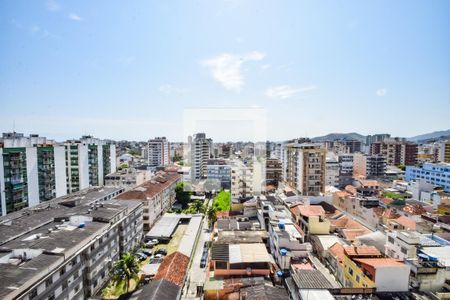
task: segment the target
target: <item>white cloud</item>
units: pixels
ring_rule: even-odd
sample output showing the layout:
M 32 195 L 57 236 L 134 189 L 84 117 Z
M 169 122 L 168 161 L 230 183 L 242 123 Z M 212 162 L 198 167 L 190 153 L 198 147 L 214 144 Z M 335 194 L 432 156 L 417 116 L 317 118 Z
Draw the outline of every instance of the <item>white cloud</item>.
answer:
M 281 85 L 279 86 L 271 87 L 267 89 L 266 94 L 267 97 L 273 98 L 286 99 L 295 95 L 296 94 L 300 93 L 307 92 L 317 89 L 317 86 L 313 85 L 308 86 L 299 88 L 295 88 L 288 85 Z
M 376 91 L 377 96 L 382 97 L 384 97 L 387 93 L 387 89 L 385 88 L 381 88 Z
M 74 13 L 71 13 L 68 15 L 69 19 L 70 19 L 74 21 L 78 21 L 79 22 L 83 20 L 83 18 L 78 15 Z
M 231 90 L 240 91 L 240 90 L 244 84 L 244 79 L 241 68 L 243 64 L 249 61 L 260 61 L 265 57 L 265 53 L 254 51 L 242 55 L 238 55 L 226 53 L 220 55 L 209 59 L 204 60 L 200 63 L 203 65 L 210 68 L 213 78 L 220 83 L 227 89 Z
M 186 92 L 186 90 L 181 88 L 179 88 L 169 84 L 164 84 L 159 87 L 159 92 L 166 95 L 177 94 L 182 94 Z
M 49 0 L 47 1 L 46 2 L 46 6 L 47 10 L 54 12 L 61 10 L 61 5 L 57 2 L 53 0 Z
M 262 66 L 261 65 L 261 70 L 265 71 L 266 70 L 271 66 L 270 64 L 266 64 Z

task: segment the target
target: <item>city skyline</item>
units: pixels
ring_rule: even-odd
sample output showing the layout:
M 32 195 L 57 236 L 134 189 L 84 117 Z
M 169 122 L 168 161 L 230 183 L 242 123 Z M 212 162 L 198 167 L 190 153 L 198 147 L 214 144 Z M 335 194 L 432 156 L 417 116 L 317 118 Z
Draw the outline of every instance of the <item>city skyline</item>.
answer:
M 406 137 L 450 128 L 446 111 L 449 101 L 450 33 L 449 2 L 440 1 L 424 4 L 418 1 L 364 3 L 353 1 L 342 3 L 292 2 L 285 6 L 269 2 L 244 1 L 188 2 L 181 1 L 176 4 L 135 2 L 124 8 L 116 3 L 71 3 L 63 1 L 40 1 L 31 3 L 7 1 L 0 4 L 0 42 L 4 45 L 0 62 L 0 130 L 35 133 L 59 140 L 90 134 L 100 138 L 142 140 L 155 136 L 164 136 L 173 141 L 182 141 L 182 113 L 189 108 L 264 108 L 267 112 L 267 135 L 269 140 L 284 140 L 301 136 L 313 137 L 335 132 L 357 132 L 365 135 L 385 132 Z M 236 135 L 242 130 L 228 126 L 228 131 Z M 217 140 L 227 141 L 226 137 L 217 136 Z

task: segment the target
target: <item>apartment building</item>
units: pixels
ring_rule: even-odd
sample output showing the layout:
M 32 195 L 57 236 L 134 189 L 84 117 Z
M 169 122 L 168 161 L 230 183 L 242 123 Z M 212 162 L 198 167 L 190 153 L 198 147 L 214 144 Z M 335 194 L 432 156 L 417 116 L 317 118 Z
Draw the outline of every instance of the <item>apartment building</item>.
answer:
M 94 138 L 91 136 L 84 136 L 79 140 L 69 140 L 64 143 L 65 151 L 66 172 L 67 180 L 67 193 L 69 194 L 86 188 L 90 186 L 100 186 L 104 185 L 104 177 L 109 174 L 116 172 L 116 149 L 114 144 L 109 144 L 105 141 Z
M 66 175 L 65 168 L 64 147 L 58 145 L 53 141 L 37 135 L 31 135 L 27 137 L 19 133 L 5 133 L 0 141 L 0 215 L 4 215 L 24 208 L 36 205 L 40 203 L 66 194 Z
M 147 153 L 148 165 L 149 167 L 154 168 L 164 166 L 170 164 L 170 146 L 168 140 L 164 137 L 156 137 L 148 141 L 146 155 Z
M 326 158 L 325 177 L 325 185 L 328 186 L 338 186 L 339 184 L 339 179 L 340 167 L 337 156 L 332 152 L 327 152 Z
M 163 171 L 159 171 L 148 181 L 134 188 L 119 195 L 116 199 L 120 201 L 137 200 L 143 203 L 143 228 L 145 232 L 149 231 L 159 217 L 163 215 L 172 206 L 175 201 L 175 187 L 181 180 L 181 175 L 177 174 L 170 174 Z
M 449 163 L 450 163 L 450 142 L 448 139 L 447 141 L 443 141 L 439 143 L 438 155 L 438 159 L 440 162 Z
M 370 135 L 366 136 L 366 145 L 370 145 L 377 142 L 382 142 L 386 139 L 390 138 L 392 136 L 389 134 L 376 134 L 374 135 Z
M 123 187 L 126 191 L 144 183 L 146 181 L 150 180 L 152 176 L 151 172 L 148 170 L 140 170 L 132 168 L 127 168 L 122 170 L 105 176 L 105 186 L 110 187 Z
M 338 157 L 339 167 L 340 165 L 339 174 L 339 185 L 340 187 L 344 187 L 352 183 L 354 174 L 354 154 L 339 154 Z
M 241 160 L 233 160 L 231 166 L 231 198 L 234 200 L 245 200 L 253 196 L 254 188 L 253 168 L 244 164 Z
M 409 182 L 414 180 L 415 181 L 422 180 L 428 183 L 433 185 L 442 187 L 445 192 L 450 192 L 450 163 L 424 163 L 421 167 L 409 166 L 406 167 L 405 180 Z
M 370 155 L 381 155 L 386 157 L 386 161 L 387 165 L 392 165 L 396 166 L 401 165 L 415 165 L 417 160 L 418 154 L 418 145 L 413 143 L 408 142 L 403 138 L 387 138 L 380 142 L 372 143 L 370 147 Z
M 111 199 L 124 190 L 115 188 L 93 188 L 70 195 L 60 197 L 27 209 L 0 218 L 0 276 L 2 280 L 0 287 L 0 298 L 5 299 L 86 299 L 97 294 L 109 278 L 109 272 L 120 255 L 139 246 L 142 236 L 142 204 L 138 201 L 124 203 Z
M 354 153 L 354 176 L 356 177 L 363 176 L 361 177 L 372 178 L 381 177 L 385 176 L 387 167 L 386 158 L 381 155 L 368 155 L 360 153 Z
M 266 159 L 266 168 L 265 178 L 267 183 L 278 185 L 278 182 L 282 181 L 282 165 L 280 160 L 278 159 L 273 158 L 270 158 Z
M 226 189 L 231 189 L 231 166 L 227 164 L 226 160 L 220 159 L 210 159 L 207 163 L 207 179 L 213 181 L 217 186 L 217 191 L 221 188 Z
M 300 144 L 296 143 L 287 145 L 287 184 L 299 191 L 302 195 L 311 196 L 316 196 L 325 192 L 325 173 L 326 151 L 320 144 L 306 143 Z
M 212 139 L 206 137 L 205 133 L 197 133 L 191 138 L 190 136 L 188 145 L 190 158 L 191 172 L 192 180 L 198 180 L 207 178 L 207 161 L 211 158 L 212 148 Z

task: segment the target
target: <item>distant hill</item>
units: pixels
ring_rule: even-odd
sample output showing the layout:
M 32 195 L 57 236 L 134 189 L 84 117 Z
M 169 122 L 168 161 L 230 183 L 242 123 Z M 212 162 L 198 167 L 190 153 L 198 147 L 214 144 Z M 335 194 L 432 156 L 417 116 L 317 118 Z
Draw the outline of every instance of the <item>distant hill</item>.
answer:
M 437 131 L 430 133 L 419 135 L 412 137 L 408 138 L 409 141 L 417 142 L 436 139 L 441 139 L 448 138 L 450 135 L 450 128 L 449 130 L 441 131 Z
M 314 142 L 330 141 L 339 140 L 357 140 L 363 142 L 364 144 L 366 140 L 366 136 L 356 133 L 333 133 L 323 136 L 315 137 L 311 139 Z

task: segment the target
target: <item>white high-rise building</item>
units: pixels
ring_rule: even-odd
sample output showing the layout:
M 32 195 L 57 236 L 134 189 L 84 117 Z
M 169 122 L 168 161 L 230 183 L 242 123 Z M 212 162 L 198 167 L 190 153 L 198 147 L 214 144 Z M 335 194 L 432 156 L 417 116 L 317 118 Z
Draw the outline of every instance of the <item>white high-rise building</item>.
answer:
M 147 148 L 148 148 L 147 153 L 148 163 L 149 167 L 154 168 L 168 165 L 170 162 L 170 149 L 168 140 L 164 137 L 156 137 L 148 141 Z
M 211 156 L 212 143 L 212 139 L 206 137 L 205 133 L 198 133 L 194 135 L 194 137 L 189 139 L 189 150 L 191 169 L 192 180 L 197 180 L 207 178 L 207 163 Z

